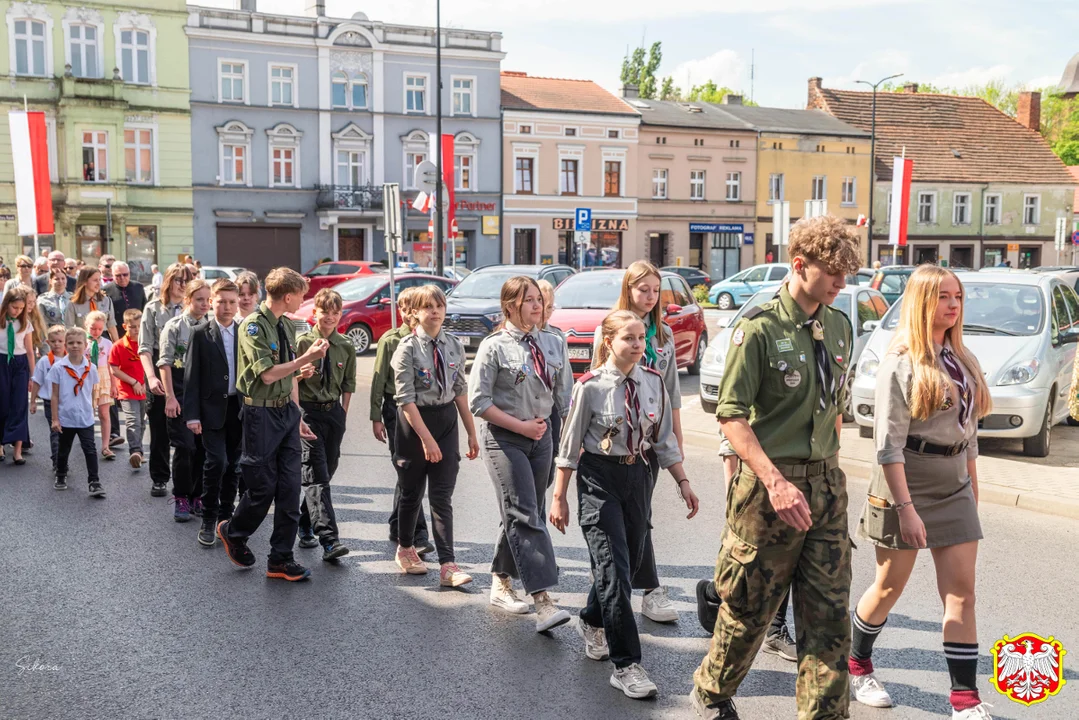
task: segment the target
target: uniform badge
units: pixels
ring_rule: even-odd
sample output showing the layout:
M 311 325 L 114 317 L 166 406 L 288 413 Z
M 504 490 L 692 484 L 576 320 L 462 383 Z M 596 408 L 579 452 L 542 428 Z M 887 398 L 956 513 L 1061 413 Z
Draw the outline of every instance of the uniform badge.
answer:
M 793 352 L 793 344 L 791 338 L 780 338 L 775 341 L 777 348 L 778 352 Z
M 517 385 L 521 384 L 526 378 L 526 374 L 523 369 L 518 371 L 516 375 L 514 380 L 514 384 Z
M 815 341 L 822 341 L 824 338 L 824 329 L 819 320 L 813 320 L 811 327 L 812 336 Z
M 659 361 L 658 365 L 660 370 L 665 370 L 669 362 L 665 359 Z
M 343 362 L 339 362 L 338 361 L 337 366 L 339 369 L 343 369 L 344 364 Z
M 611 438 L 606 436 L 602 438 L 599 444 L 599 449 L 605 453 L 609 453 L 611 448 L 612 444 Z
M 835 355 L 837 363 L 842 364 L 844 361 L 843 357 L 840 355 Z
M 250 336 L 254 336 L 258 334 L 258 326 L 253 323 L 247 325 L 247 334 Z
M 804 353 L 803 353 L 799 355 L 799 361 L 804 363 L 806 361 L 806 357 Z
M 777 364 L 777 369 L 782 372 L 787 370 L 788 366 L 788 364 L 784 361 L 779 361 Z
M 178 358 L 176 359 L 175 359 L 173 363 L 173 367 L 177 369 L 182 369 L 184 365 L 182 359 Z
M 740 328 L 734 331 L 732 338 L 732 343 L 736 346 L 740 346 L 743 344 L 745 335 L 744 331 Z
M 795 388 L 800 385 L 802 378 L 800 372 L 796 370 L 792 370 L 784 375 L 784 381 L 787 387 L 791 388 Z
M 270 346 L 271 351 L 277 351 L 278 347 L 276 343 L 271 343 Z
M 838 343 L 839 347 L 841 347 L 841 348 L 845 346 L 845 344 L 843 340 L 839 340 Z
M 1065 684 L 1063 658 L 1067 653 L 1061 642 L 1050 635 L 1047 639 L 1030 631 L 1017 636 L 1005 636 L 994 644 L 991 651 L 993 676 L 990 680 L 996 690 L 1014 702 L 1029 706 L 1040 703 L 1057 694 Z

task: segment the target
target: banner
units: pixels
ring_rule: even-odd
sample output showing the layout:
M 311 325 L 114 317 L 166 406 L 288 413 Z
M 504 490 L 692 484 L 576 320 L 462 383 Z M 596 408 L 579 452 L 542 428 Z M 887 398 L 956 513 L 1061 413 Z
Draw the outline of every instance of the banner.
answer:
M 443 181 L 447 189 L 448 197 L 448 205 L 445 211 L 446 215 L 445 226 L 448 231 L 449 239 L 454 239 L 456 235 L 454 231 L 455 225 L 455 140 L 454 135 L 443 133 L 441 140 L 442 150 L 441 165 Z
M 908 225 L 910 194 L 913 160 L 895 156 L 892 185 L 892 206 L 890 220 L 889 241 L 894 246 L 906 246 Z
M 18 235 L 28 236 L 54 233 L 54 222 L 51 195 L 47 133 L 44 112 L 10 111 L 9 117 L 18 222 Z

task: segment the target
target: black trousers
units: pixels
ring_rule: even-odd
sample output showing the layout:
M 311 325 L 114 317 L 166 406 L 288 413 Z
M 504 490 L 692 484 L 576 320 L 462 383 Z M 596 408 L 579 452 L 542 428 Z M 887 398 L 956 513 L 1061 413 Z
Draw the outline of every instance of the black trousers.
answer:
M 202 497 L 204 522 L 227 519 L 233 512 L 240 472 L 239 466 L 242 438 L 242 427 L 240 419 L 240 399 L 236 394 L 228 398 L 224 422 L 220 429 L 212 430 L 203 425 L 201 440 L 204 451 L 204 463 L 202 467 Z
M 421 418 L 441 450 L 442 458 L 438 463 L 426 461 L 421 439 L 408 422 L 402 411 L 398 410 L 396 450 L 394 460 L 401 492 L 399 516 L 399 544 L 404 547 L 414 547 L 418 517 L 422 515 L 422 498 L 427 489 L 435 544 L 440 564 L 454 561 L 452 496 L 455 488 L 460 463 L 457 409 L 454 402 L 439 406 L 418 407 Z
M 51 429 L 51 401 L 47 399 L 42 398 L 43 408 L 43 413 L 50 428 L 50 454 L 53 470 L 56 470 L 60 433 Z
M 644 552 L 640 566 L 635 572 L 632 579 L 632 589 L 651 590 L 658 588 L 660 584 L 654 552 L 651 529 L 648 528 L 645 540 Z M 646 452 L 651 479 L 647 490 L 648 504 L 650 509 L 654 490 L 659 477 L 660 469 L 657 455 L 650 447 Z
M 396 456 L 396 446 L 397 410 L 395 397 L 391 392 L 384 395 L 381 412 L 383 423 L 386 429 L 387 441 L 390 451 L 391 459 Z M 389 539 L 394 542 L 398 541 L 398 523 L 401 492 L 400 481 L 395 484 L 392 509 L 389 519 Z M 429 539 L 428 526 L 422 511 L 418 514 L 414 542 L 418 544 L 426 544 Z
M 148 462 L 150 478 L 154 484 L 168 484 L 170 477 L 170 442 L 168 428 L 168 419 L 165 413 L 166 398 L 152 393 L 146 393 L 149 400 L 147 414 L 148 425 L 150 433 L 149 445 L 150 449 Z
M 110 407 L 110 439 L 121 437 L 119 417 L 119 402 L 114 402 Z
M 579 520 L 589 551 L 594 582 L 579 617 L 588 625 L 604 628 L 612 662 L 618 669 L 641 661 L 641 646 L 631 602 L 632 588 L 631 578 L 640 568 L 643 560 L 651 511 L 651 474 L 647 464 L 639 462 L 632 465 L 622 465 L 608 458 L 586 452 L 580 459 L 577 475 Z
M 56 464 L 56 478 L 66 478 L 69 471 L 69 457 L 75 438 L 78 437 L 86 463 L 88 484 L 99 482 L 97 451 L 95 441 L 95 429 L 93 425 L 88 427 L 80 428 L 62 427 L 59 437 Z
M 173 496 L 191 499 L 201 498 L 203 485 L 203 470 L 205 462 L 205 453 L 202 438 L 194 434 L 187 426 L 182 414 L 174 418 L 166 418 L 168 435 L 173 450 L 172 463 Z
M 305 530 L 312 530 L 324 546 L 338 540 L 338 529 L 331 496 L 330 484 L 339 464 L 342 444 L 346 428 L 346 413 L 338 402 L 329 410 L 324 410 L 302 403 L 304 421 L 316 436 L 315 440 L 301 440 L 302 452 L 302 477 L 303 499 L 299 526 Z
M 246 485 L 246 492 L 241 498 L 232 519 L 228 524 L 228 540 L 245 542 L 258 528 L 266 517 L 271 503 L 275 508 L 273 530 L 270 538 L 271 550 L 269 557 L 271 561 L 282 561 L 292 558 L 300 513 L 301 465 L 302 450 L 299 435 L 300 410 L 291 402 L 280 408 L 260 407 L 245 405 L 241 414 L 242 428 L 242 451 L 240 466 Z

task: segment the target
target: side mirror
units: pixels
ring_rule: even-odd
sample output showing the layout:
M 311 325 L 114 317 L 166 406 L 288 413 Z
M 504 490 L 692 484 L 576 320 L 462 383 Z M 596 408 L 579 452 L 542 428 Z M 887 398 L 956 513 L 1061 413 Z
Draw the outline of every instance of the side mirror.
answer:
M 1072 344 L 1079 343 L 1079 332 L 1074 331 L 1059 335 L 1059 345 Z
M 880 324 L 880 320 L 868 320 L 863 323 L 862 328 L 864 332 L 871 332 L 877 328 Z
M 379 300 L 379 305 L 388 307 L 391 303 L 391 302 L 390 298 L 383 298 Z
M 666 314 L 669 315 L 677 314 L 683 310 L 683 306 L 672 303 L 667 306 L 666 310 Z

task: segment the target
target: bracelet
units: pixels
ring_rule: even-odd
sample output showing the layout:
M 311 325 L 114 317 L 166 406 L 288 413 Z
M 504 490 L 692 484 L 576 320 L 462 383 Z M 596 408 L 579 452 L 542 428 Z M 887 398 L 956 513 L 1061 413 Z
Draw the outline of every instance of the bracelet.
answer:
M 908 506 L 913 506 L 913 501 L 911 500 L 905 502 L 894 505 L 894 510 L 898 511 Z
M 685 482 L 686 483 L 690 482 L 688 478 L 684 478 L 680 480 L 677 480 L 676 484 L 680 487 L 681 484 Z

